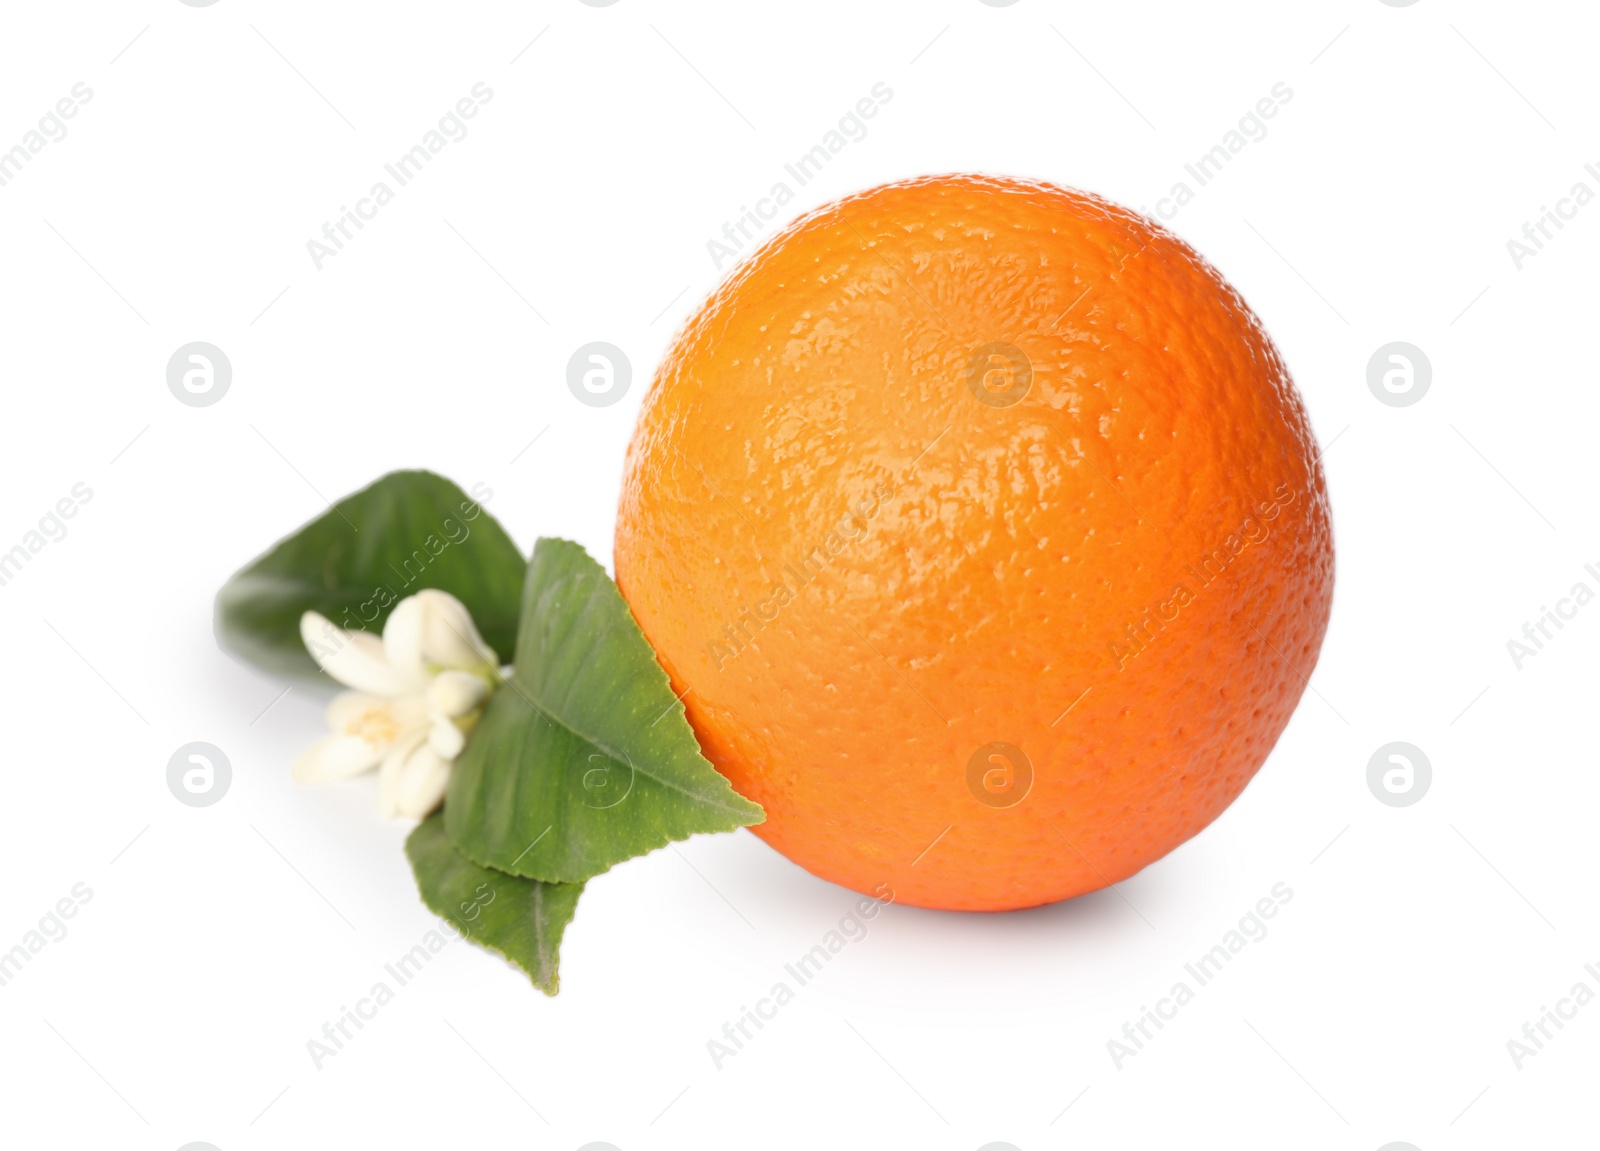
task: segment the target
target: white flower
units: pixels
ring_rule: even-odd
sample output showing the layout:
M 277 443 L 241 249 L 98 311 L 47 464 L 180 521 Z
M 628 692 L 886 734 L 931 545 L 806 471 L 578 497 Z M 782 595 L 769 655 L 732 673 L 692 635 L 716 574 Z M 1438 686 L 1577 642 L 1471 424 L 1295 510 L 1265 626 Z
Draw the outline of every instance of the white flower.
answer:
M 493 687 L 500 682 L 497 657 L 480 636 L 465 606 L 448 593 L 429 589 L 400 601 L 386 622 L 381 639 L 367 632 L 342 629 L 314 611 L 301 617 L 301 637 L 322 670 L 351 689 L 332 700 L 325 715 L 332 732 L 306 750 L 294 764 L 293 777 L 303 783 L 340 781 L 378 767 L 380 812 L 387 817 L 424 818 L 443 800 L 452 766 Z

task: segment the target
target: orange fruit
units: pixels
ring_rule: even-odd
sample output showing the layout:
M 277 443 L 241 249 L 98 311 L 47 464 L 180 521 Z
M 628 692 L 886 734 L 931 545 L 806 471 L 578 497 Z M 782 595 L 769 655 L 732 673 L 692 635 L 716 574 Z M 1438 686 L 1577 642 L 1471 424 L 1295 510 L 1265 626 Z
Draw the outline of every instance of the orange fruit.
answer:
M 1191 247 L 1147 219 L 1095 196 L 1031 181 L 948 175 L 882 186 L 821 208 L 786 228 L 736 270 L 679 333 L 649 389 L 628 454 L 614 549 L 617 581 L 673 682 L 709 760 L 768 814 L 754 833 L 812 873 L 856 890 L 931 908 L 1003 910 L 1062 900 L 1128 877 L 1202 830 L 1246 787 L 1286 725 L 1318 656 L 1331 605 L 1333 561 L 1329 507 L 1309 422 L 1281 356 L 1239 294 Z

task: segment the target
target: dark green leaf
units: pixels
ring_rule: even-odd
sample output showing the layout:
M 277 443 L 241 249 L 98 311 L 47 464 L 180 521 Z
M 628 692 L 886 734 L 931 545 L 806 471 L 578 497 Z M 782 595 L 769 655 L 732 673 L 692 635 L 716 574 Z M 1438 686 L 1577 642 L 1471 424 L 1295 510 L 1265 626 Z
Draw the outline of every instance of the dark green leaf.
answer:
M 442 589 L 463 601 L 485 640 L 503 661 L 513 652 L 526 562 L 514 542 L 480 503 L 448 479 L 423 471 L 394 472 L 341 501 L 235 574 L 216 596 L 215 631 L 222 648 L 272 673 L 329 683 L 303 646 L 298 620 L 306 610 L 316 610 L 341 627 L 379 632 L 396 602 L 424 588 Z
M 453 770 L 445 821 L 453 842 L 468 858 L 500 870 L 553 882 L 580 882 L 618 863 L 696 833 L 728 831 L 763 820 L 762 808 L 740 797 L 702 754 L 667 677 L 612 580 L 578 544 L 542 538 L 528 567 L 514 675 L 496 694 Z
M 498 952 L 527 972 L 535 986 L 552 996 L 559 990 L 559 948 L 565 929 L 573 917 L 583 884 L 549 884 L 479 867 L 455 850 L 445 830 L 443 813 L 436 813 L 421 823 L 407 839 L 406 848 L 424 905 L 449 921 L 466 937 L 485 948 Z

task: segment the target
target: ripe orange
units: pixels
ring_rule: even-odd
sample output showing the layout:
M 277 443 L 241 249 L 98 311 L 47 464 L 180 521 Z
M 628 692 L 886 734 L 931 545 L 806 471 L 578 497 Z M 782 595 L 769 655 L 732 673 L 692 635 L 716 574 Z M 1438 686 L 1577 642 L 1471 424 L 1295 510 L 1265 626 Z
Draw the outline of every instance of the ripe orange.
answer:
M 740 266 L 681 331 L 652 382 L 628 455 L 614 551 L 617 581 L 680 694 L 708 758 L 768 815 L 755 833 L 819 877 L 928 908 L 1003 910 L 1061 900 L 1124 879 L 1198 833 L 1243 790 L 1285 727 L 1320 651 L 1334 582 L 1329 508 L 1309 422 L 1281 357 L 1244 301 L 1193 248 L 1139 215 L 1089 194 L 1018 180 L 953 175 L 886 185 L 824 207 L 791 225 Z

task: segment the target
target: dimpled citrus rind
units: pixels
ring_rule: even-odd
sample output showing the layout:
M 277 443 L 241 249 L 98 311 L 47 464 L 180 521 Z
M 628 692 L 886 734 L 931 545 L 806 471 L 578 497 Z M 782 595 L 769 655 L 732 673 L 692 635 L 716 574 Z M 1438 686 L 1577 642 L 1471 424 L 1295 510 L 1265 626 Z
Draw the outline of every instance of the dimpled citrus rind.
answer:
M 1093 891 L 1131 875 L 1205 828 L 1241 791 L 1276 743 L 1316 662 L 1331 605 L 1333 558 L 1329 507 L 1308 421 L 1280 355 L 1241 298 L 1202 257 L 1164 229 L 1103 199 L 1043 183 L 951 175 L 882 186 L 819 209 L 782 231 L 737 269 L 679 333 L 649 389 L 627 459 L 614 554 L 619 585 L 672 680 L 708 758 L 768 815 L 755 834 L 815 874 L 862 892 L 935 908 L 1002 911 Z

